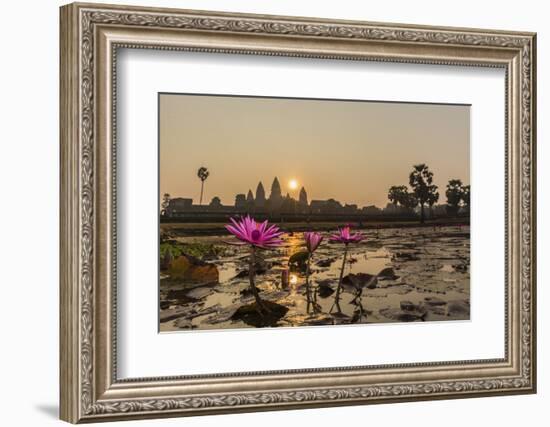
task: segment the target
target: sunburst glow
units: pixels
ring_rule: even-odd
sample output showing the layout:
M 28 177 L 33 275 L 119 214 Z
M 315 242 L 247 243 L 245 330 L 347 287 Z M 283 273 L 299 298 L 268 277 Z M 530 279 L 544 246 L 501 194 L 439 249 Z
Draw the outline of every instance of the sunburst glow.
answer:
M 298 187 L 298 183 L 295 179 L 291 179 L 288 184 L 290 189 L 293 190 L 297 189 Z

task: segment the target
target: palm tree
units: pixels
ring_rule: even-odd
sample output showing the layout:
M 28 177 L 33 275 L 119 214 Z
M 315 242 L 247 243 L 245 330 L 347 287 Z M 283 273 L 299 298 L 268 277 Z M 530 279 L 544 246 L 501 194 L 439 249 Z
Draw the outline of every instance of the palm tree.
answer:
M 201 188 L 199 205 L 202 205 L 203 194 L 204 186 L 204 182 L 208 177 L 209 176 L 209 172 L 207 168 L 202 166 L 197 170 L 197 175 L 201 181 Z
M 390 202 L 396 205 L 400 204 L 404 205 L 405 198 L 407 197 L 408 190 L 406 186 L 402 185 L 400 186 L 392 186 L 388 191 L 388 198 Z
M 171 197 L 169 193 L 164 193 L 163 198 L 163 200 L 161 206 L 161 214 L 164 215 L 170 203 Z
M 437 191 L 437 186 L 433 184 L 433 173 L 431 172 L 426 164 L 413 165 L 413 170 L 410 174 L 409 179 L 409 183 L 417 200 L 420 205 L 420 222 L 424 224 L 424 205 L 434 198 Z
M 438 187 L 434 186 L 435 188 L 434 190 L 430 189 L 428 198 L 427 202 L 429 207 L 430 216 L 433 220 L 433 205 L 438 202 L 439 198 L 439 192 L 436 191 Z
M 466 185 L 462 187 L 462 200 L 464 204 L 465 207 L 470 208 L 470 185 Z
M 460 204 L 463 197 L 463 185 L 461 179 L 451 179 L 448 183 L 446 188 L 447 206 L 447 211 L 449 215 L 456 216 L 460 207 Z

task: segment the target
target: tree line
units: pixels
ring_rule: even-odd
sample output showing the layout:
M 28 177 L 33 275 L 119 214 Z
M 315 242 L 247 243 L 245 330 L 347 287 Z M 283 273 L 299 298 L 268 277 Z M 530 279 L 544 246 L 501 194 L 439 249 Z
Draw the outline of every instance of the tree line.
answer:
M 394 204 L 410 209 L 414 209 L 420 206 L 420 223 L 425 222 L 425 208 L 427 207 L 431 210 L 434 204 L 438 202 L 440 195 L 438 191 L 438 186 L 433 183 L 433 173 L 426 164 L 413 165 L 413 169 L 409 176 L 409 187 L 405 185 L 399 185 L 391 186 L 388 192 L 388 199 Z M 446 188 L 445 195 L 447 199 L 446 204 L 447 215 L 456 216 L 461 206 L 469 208 L 470 204 L 470 185 L 464 185 L 460 179 L 450 179 Z

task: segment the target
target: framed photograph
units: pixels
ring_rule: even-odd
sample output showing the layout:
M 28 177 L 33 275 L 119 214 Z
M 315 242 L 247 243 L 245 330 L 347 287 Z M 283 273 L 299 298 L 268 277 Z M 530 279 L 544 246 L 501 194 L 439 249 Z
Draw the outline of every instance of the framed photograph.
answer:
M 221 413 L 529 393 L 536 391 L 535 278 L 535 103 L 536 39 L 533 33 L 434 27 L 72 3 L 61 8 L 61 401 L 61 418 L 72 423 Z
M 160 331 L 310 326 L 422 321 L 470 320 L 470 125 L 470 105 L 323 99 L 315 99 L 159 93 L 160 195 Z M 209 123 L 217 123 L 206 134 Z

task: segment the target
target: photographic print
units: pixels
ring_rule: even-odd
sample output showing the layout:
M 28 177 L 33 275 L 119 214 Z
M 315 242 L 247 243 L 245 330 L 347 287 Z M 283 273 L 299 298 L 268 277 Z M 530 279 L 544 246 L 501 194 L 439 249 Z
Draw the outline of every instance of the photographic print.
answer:
M 445 27 L 143 7 L 73 3 L 60 10 L 60 238 L 59 259 L 60 419 L 73 423 L 159 418 L 537 393 L 536 127 L 537 35 L 531 32 Z
M 470 105 L 166 93 L 159 93 L 159 330 L 166 331 L 275 327 L 303 327 L 377 323 L 469 320 L 470 312 Z

